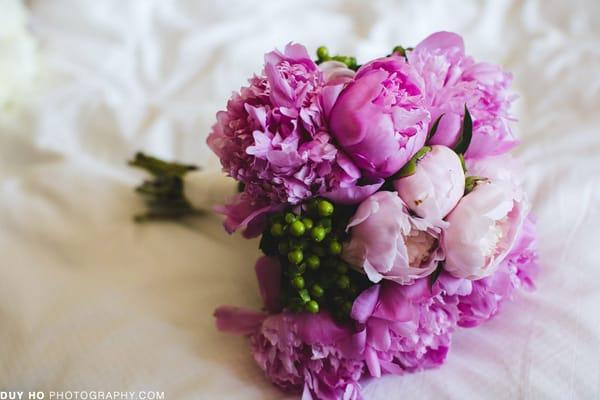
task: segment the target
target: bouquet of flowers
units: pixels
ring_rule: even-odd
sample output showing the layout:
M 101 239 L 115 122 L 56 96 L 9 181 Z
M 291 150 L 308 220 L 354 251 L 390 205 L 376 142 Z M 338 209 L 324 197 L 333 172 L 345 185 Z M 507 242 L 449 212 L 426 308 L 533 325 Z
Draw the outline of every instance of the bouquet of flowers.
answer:
M 225 205 L 218 207 L 228 232 L 240 231 L 248 238 L 260 236 L 261 257 L 254 265 L 265 309 L 257 310 L 223 305 L 214 312 L 218 329 L 248 336 L 254 360 L 272 382 L 286 392 L 303 393 L 303 399 L 360 399 L 360 380 L 364 377 L 409 373 L 441 365 L 447 356 L 453 333 L 460 327 L 475 327 L 495 316 L 517 288 L 532 288 L 537 265 L 534 222 L 513 160 L 506 153 L 518 143 L 510 129 L 510 107 L 515 97 L 507 90 L 512 76 L 496 66 L 478 62 L 465 54 L 462 37 L 453 33 L 439 31 L 412 48 L 395 47 L 389 55 L 359 65 L 354 57 L 331 55 L 325 47 L 319 48 L 314 62 L 303 46 L 294 43 L 265 55 L 264 70 L 230 98 L 208 137 L 208 145 L 219 157 L 225 172 L 239 182 L 239 192 Z M 191 167 L 178 164 L 169 179 L 180 179 L 175 196 L 189 212 L 181 187 L 182 177 Z

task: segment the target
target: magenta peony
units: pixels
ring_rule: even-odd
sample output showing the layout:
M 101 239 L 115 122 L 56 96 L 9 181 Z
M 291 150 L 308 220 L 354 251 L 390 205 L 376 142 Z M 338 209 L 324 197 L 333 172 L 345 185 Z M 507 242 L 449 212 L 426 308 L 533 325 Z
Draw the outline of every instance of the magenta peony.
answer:
M 447 147 L 435 144 L 431 149 L 418 163 L 414 174 L 394 181 L 394 187 L 409 209 L 419 216 L 429 220 L 441 220 L 454 208 L 464 193 L 465 185 L 465 177 L 459 157 L 455 152 Z
M 416 72 L 402 57 L 393 56 L 372 61 L 362 66 L 355 77 L 340 94 L 330 113 L 330 128 L 339 144 L 365 174 L 371 177 L 387 177 L 398 171 L 425 143 L 429 121 L 429 112 L 424 108 L 423 97 L 423 80 Z
M 271 316 L 264 320 L 259 331 L 250 336 L 254 358 L 273 383 L 288 392 L 297 393 L 304 391 L 303 399 L 345 399 L 352 400 L 360 398 L 360 386 L 358 382 L 364 372 L 364 361 L 347 357 L 340 342 L 349 340 L 351 332 L 338 326 L 325 312 L 316 315 L 284 313 Z
M 429 275 L 435 270 L 437 262 L 443 258 L 437 238 L 439 230 L 433 225 L 422 219 L 409 216 L 405 205 L 395 192 L 380 191 L 374 194 L 361 203 L 355 214 L 350 220 L 347 228 L 351 234 L 351 240 L 344 246 L 342 256 L 347 262 L 363 271 L 372 282 L 378 282 L 382 279 L 387 279 L 402 284 L 407 284 L 418 278 Z
M 426 279 L 420 279 L 412 285 L 407 286 L 388 281 L 370 288 L 362 293 L 354 302 L 351 316 L 363 327 L 359 334 L 363 336 L 361 342 L 364 342 L 363 355 L 371 376 L 377 377 L 383 374 L 398 374 L 436 367 L 444 361 L 450 346 L 452 332 L 455 328 L 458 317 L 457 300 L 451 297 L 448 302 L 440 293 L 433 294 Z
M 438 32 L 431 35 L 416 46 L 414 51 L 408 53 L 408 61 L 422 77 L 425 83 L 424 89 L 425 101 L 430 112 L 432 124 L 439 116 L 443 115 L 436 133 L 430 142 L 432 144 L 442 144 L 452 147 L 457 143 L 466 104 L 473 118 L 473 138 L 466 156 L 476 158 L 504 153 L 518 144 L 509 127 L 510 118 L 509 109 L 515 97 L 507 91 L 512 76 L 498 67 L 487 63 L 477 63 L 470 57 L 465 55 L 463 40 L 458 34 L 447 32 Z
M 360 358 L 359 349 L 352 341 L 353 332 L 349 328 L 338 325 L 327 313 L 311 314 L 293 314 L 285 312 L 268 316 L 263 313 L 232 307 L 220 307 L 214 312 L 219 329 L 232 333 L 249 335 L 254 359 L 273 384 L 289 393 L 303 393 L 303 399 L 328 400 L 335 400 L 339 399 L 354 400 L 361 398 L 359 381 L 365 369 L 364 361 Z
M 229 100 L 226 110 L 217 113 L 217 122 L 207 140 L 208 144 L 220 159 L 225 173 L 245 184 L 244 207 L 233 205 L 222 210 L 228 217 L 225 223 L 229 231 L 237 229 L 242 222 L 249 223 L 246 217 L 270 206 L 281 204 L 296 204 L 305 199 L 341 188 L 353 187 L 355 182 L 361 175 L 350 159 L 339 152 L 330 137 L 325 119 L 325 111 L 332 106 L 341 89 L 335 86 L 343 84 L 348 73 L 337 66 L 330 66 L 326 74 L 334 80 L 330 83 L 325 80 L 324 74 L 310 58 L 303 46 L 296 44 L 286 45 L 285 52 L 274 51 L 265 56 L 264 76 L 253 76 L 248 87 L 244 87 Z M 245 216 L 239 213 L 244 210 L 249 211 Z M 235 215 L 230 214 L 230 210 L 235 210 Z

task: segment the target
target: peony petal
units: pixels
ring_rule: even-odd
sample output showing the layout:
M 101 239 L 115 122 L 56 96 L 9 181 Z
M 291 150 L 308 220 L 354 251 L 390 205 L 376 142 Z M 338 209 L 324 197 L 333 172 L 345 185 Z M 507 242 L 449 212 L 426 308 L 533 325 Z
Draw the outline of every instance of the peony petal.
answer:
M 423 51 L 433 51 L 441 49 L 457 48 L 464 54 L 464 42 L 461 36 L 455 33 L 451 32 L 444 31 L 440 31 L 432 34 L 419 43 L 415 48 L 414 51 L 416 53 Z
M 267 311 L 272 312 L 277 312 L 280 308 L 280 298 L 279 300 L 281 285 L 281 267 L 277 258 L 264 256 L 257 260 L 255 267 L 255 270 L 259 286 L 260 293 Z
M 351 312 L 351 318 L 355 320 L 360 323 L 365 323 L 374 311 L 378 301 L 379 297 L 380 289 L 380 285 L 374 285 L 361 293 L 354 301 Z
M 247 335 L 255 333 L 267 316 L 266 313 L 238 307 L 230 306 L 222 306 L 217 308 L 213 314 L 216 319 L 217 328 L 222 331 L 237 334 Z
M 345 187 L 340 187 L 332 191 L 323 194 L 322 196 L 337 203 L 344 204 L 357 204 L 363 201 L 381 188 L 384 182 L 380 177 L 379 179 L 374 179 L 372 183 L 363 186 L 353 185 Z
M 389 328 L 387 321 L 375 318 L 371 318 L 367 324 L 367 334 L 369 338 L 369 343 L 378 351 L 386 352 L 389 350 L 391 343 L 391 339 L 390 335 Z
M 381 377 L 381 368 L 377 354 L 375 350 L 368 346 L 365 351 L 365 361 L 371 376 L 376 377 Z
M 391 321 L 409 321 L 413 319 L 417 311 L 405 295 L 404 291 L 411 286 L 403 286 L 390 281 L 386 281 L 381 290 L 380 299 L 373 316 Z

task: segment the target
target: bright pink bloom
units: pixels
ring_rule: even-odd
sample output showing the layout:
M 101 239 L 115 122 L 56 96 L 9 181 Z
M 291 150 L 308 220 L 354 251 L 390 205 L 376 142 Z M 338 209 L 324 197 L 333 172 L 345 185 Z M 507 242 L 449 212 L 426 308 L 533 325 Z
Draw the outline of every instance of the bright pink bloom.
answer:
M 423 80 L 402 57 L 392 56 L 385 58 L 377 59 L 362 66 L 357 73 L 354 80 L 348 84 L 339 96 L 330 113 L 330 127 L 339 144 L 361 170 L 369 177 L 387 177 L 398 171 L 425 143 L 429 118 L 429 114 L 424 107 L 423 98 Z
M 404 286 L 389 281 L 376 285 L 365 291 L 355 300 L 351 316 L 364 328 L 358 333 L 364 337 L 363 355 L 371 376 L 377 377 L 383 374 L 400 374 L 439 366 L 444 361 L 450 347 L 452 330 L 455 328 L 458 315 L 455 298 L 450 298 L 448 303 L 441 294 L 433 295 L 429 287 L 428 279 L 420 279 L 412 285 Z
M 431 35 L 416 46 L 414 51 L 408 53 L 408 61 L 422 77 L 425 83 L 424 95 L 427 106 L 431 114 L 431 124 L 443 113 L 437 132 L 429 143 L 434 144 L 443 144 L 451 147 L 456 144 L 464 115 L 464 108 L 466 104 L 473 118 L 473 139 L 466 155 L 477 158 L 504 153 L 514 147 L 517 142 L 510 129 L 509 123 L 512 119 L 509 113 L 510 106 L 515 97 L 507 91 L 512 76 L 497 66 L 485 63 L 478 63 L 465 54 L 463 40 L 459 35 L 448 32 L 439 32 Z
M 294 393 L 305 392 L 303 399 L 360 399 L 360 386 L 358 382 L 364 372 L 364 364 L 363 360 L 348 358 L 342 347 L 338 345 L 340 341 L 348 340 L 352 332 L 337 325 L 327 313 L 311 314 L 292 314 L 284 313 L 271 316 L 264 320 L 259 331 L 250 336 L 254 357 L 256 361 L 273 383 L 286 391 Z

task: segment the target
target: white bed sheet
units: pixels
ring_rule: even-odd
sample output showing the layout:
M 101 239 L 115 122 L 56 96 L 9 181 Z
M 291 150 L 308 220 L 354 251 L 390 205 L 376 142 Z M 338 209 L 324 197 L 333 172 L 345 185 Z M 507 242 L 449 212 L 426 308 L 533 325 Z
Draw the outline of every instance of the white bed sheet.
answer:
M 447 363 L 440 369 L 403 377 L 389 377 L 365 383 L 366 399 L 592 399 L 600 397 L 600 12 L 598 1 L 402 1 L 398 2 L 324 1 L 106 1 L 30 0 L 33 29 L 41 43 L 41 94 L 32 99 L 19 126 L 0 131 L 0 388 L 18 390 L 163 390 L 168 399 L 281 399 L 253 364 L 244 339 L 217 333 L 211 311 L 220 304 L 260 305 L 251 262 L 258 254 L 255 242 L 225 235 L 216 216 L 183 225 L 168 223 L 135 225 L 130 217 L 142 207 L 131 189 L 142 177 L 123 163 L 137 150 L 216 168 L 217 162 L 203 144 L 216 112 L 249 75 L 260 68 L 263 53 L 294 39 L 313 49 L 324 43 L 335 51 L 355 53 L 361 61 L 384 53 L 398 43 L 412 45 L 432 31 L 445 29 L 463 33 L 469 52 L 482 59 L 502 64 L 514 73 L 519 123 L 516 128 L 524 142 L 518 153 L 526 167 L 523 171 L 539 223 L 542 271 L 536 292 L 519 296 L 497 319 L 478 329 L 458 331 Z

